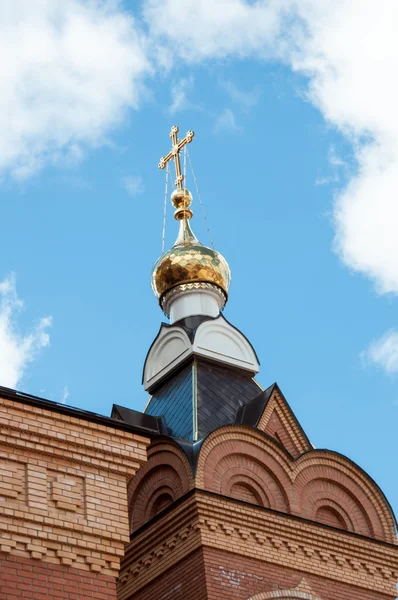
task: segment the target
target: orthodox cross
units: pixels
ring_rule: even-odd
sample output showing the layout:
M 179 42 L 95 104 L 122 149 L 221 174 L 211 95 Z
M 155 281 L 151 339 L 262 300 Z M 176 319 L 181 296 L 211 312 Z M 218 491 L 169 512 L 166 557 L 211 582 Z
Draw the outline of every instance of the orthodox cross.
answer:
M 172 148 L 166 157 L 162 157 L 158 165 L 160 169 L 164 169 L 167 163 L 174 158 L 176 174 L 176 179 L 175 184 L 178 189 L 182 189 L 182 182 L 185 176 L 181 173 L 180 156 L 180 152 L 187 144 L 191 142 L 194 136 L 194 131 L 188 131 L 184 139 L 179 141 L 177 136 L 179 129 L 177 126 L 172 126 L 169 136 L 171 137 L 172 141 Z

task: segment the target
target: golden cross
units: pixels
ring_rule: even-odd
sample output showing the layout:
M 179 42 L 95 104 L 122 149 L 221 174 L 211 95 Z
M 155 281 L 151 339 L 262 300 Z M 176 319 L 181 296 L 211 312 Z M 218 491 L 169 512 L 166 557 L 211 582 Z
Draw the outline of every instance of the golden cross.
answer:
M 182 183 L 184 176 L 181 172 L 180 160 L 180 156 L 179 154 L 183 147 L 187 144 L 191 142 L 194 136 L 194 131 L 188 131 L 184 139 L 179 142 L 177 136 L 179 129 L 177 126 L 172 126 L 169 136 L 171 137 L 172 141 L 172 148 L 166 157 L 161 157 L 158 167 L 161 169 L 165 168 L 167 163 L 174 158 L 176 174 L 176 179 L 175 184 L 178 189 L 182 189 Z

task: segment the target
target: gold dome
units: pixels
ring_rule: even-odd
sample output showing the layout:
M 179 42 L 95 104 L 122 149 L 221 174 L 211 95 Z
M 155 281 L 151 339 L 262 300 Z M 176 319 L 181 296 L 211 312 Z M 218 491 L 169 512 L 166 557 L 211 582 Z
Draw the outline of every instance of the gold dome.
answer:
M 174 246 L 160 257 L 154 265 L 152 273 L 152 288 L 161 305 L 164 296 L 176 286 L 188 284 L 209 284 L 221 289 L 227 299 L 231 276 L 228 264 L 222 255 L 216 251 L 201 244 L 194 235 L 187 219 L 183 218 L 180 222 L 180 231 Z M 186 211 L 188 206 L 183 206 Z

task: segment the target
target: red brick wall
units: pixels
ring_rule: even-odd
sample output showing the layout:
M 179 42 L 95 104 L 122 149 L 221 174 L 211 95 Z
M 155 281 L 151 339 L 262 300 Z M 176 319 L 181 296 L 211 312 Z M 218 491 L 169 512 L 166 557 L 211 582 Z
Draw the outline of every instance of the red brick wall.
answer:
M 206 589 L 205 574 L 202 549 L 198 549 L 183 560 L 174 566 L 128 599 L 131 600 L 207 600 L 208 597 Z
M 315 593 L 323 600 L 394 600 L 396 595 L 387 595 L 369 591 L 359 588 L 317 577 L 309 574 L 247 558 L 209 548 L 203 548 L 208 592 L 207 600 L 247 600 L 253 595 L 277 589 L 291 589 L 297 586 L 303 576 L 313 589 Z M 142 600 L 148 600 L 143 595 Z
M 7 555 L 0 553 L 0 600 L 84 600 L 88 599 L 105 600 L 117 600 L 115 578 L 99 574 L 92 573 L 61 565 L 56 565 L 42 561 Z

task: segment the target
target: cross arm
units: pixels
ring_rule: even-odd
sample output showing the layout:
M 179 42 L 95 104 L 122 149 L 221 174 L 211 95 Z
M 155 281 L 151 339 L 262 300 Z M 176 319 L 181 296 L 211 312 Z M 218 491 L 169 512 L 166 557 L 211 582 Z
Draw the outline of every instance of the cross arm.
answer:
M 185 145 L 191 142 L 194 136 L 194 131 L 188 131 L 184 139 L 179 142 L 175 145 L 174 145 L 172 149 L 165 157 L 161 157 L 158 166 L 161 169 L 165 169 L 166 165 L 171 159 L 175 158 L 177 166 L 178 157 L 179 153 Z

